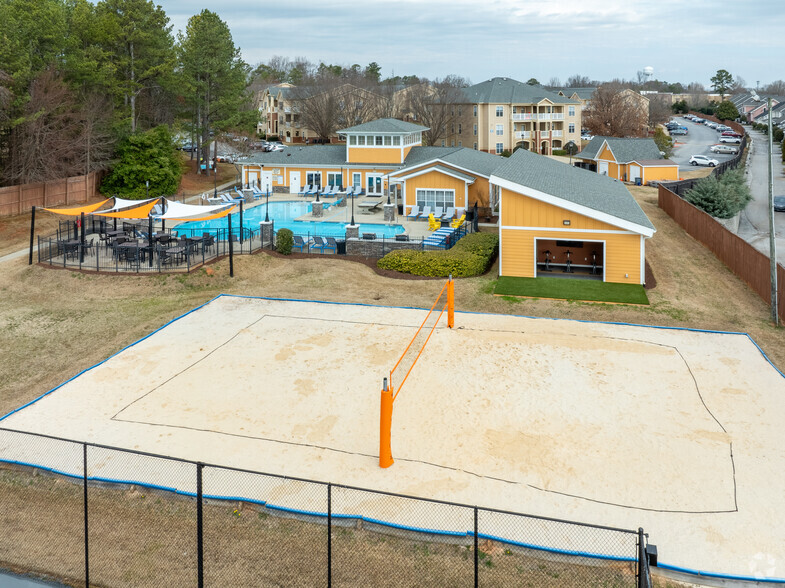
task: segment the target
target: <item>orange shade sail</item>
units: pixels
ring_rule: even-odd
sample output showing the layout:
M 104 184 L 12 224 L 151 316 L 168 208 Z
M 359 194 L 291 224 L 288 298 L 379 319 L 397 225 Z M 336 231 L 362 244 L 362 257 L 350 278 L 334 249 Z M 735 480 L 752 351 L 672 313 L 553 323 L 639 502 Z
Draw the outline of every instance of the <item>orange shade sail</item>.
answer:
M 86 214 L 90 214 L 105 205 L 111 199 L 107 199 L 100 202 L 78 207 L 66 208 L 43 208 L 45 211 L 57 214 L 73 216 L 79 216 L 83 213 Z

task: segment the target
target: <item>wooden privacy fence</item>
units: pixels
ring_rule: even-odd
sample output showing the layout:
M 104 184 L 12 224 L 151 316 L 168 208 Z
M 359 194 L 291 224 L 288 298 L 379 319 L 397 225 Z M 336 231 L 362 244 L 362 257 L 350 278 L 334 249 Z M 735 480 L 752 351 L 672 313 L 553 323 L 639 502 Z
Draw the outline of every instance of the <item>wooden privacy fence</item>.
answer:
M 99 197 L 98 188 L 101 178 L 101 172 L 91 172 L 90 174 L 54 180 L 47 182 L 33 183 L 0 188 L 0 216 L 7 216 L 20 214 L 29 211 L 32 206 L 41 207 L 48 207 L 84 203 L 94 197 Z
M 728 230 L 708 214 L 682 199 L 672 191 L 660 184 L 657 204 L 689 234 L 708 248 L 738 276 L 748 284 L 768 305 L 771 301 L 770 265 L 769 258 L 744 240 Z M 785 313 L 785 297 L 782 292 L 785 288 L 785 269 L 777 263 L 777 311 L 781 321 Z

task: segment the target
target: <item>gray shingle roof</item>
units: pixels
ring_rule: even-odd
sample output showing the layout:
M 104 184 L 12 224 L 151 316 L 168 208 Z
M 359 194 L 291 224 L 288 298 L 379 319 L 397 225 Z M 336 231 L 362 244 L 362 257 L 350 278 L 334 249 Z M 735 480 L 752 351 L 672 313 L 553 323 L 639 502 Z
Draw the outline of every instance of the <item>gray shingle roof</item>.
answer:
M 595 136 L 589 143 L 576 157 L 584 159 L 595 159 L 600 151 L 602 145 L 606 140 L 618 164 L 619 163 L 628 163 L 632 161 L 663 159 L 659 149 L 653 139 L 645 138 L 622 138 Z
M 361 133 L 365 132 L 374 133 L 405 133 L 420 132 L 428 130 L 428 128 L 420 125 L 386 117 L 385 119 L 379 119 L 336 131 L 339 133 Z
M 497 168 L 492 176 L 528 187 L 575 204 L 654 230 L 653 225 L 624 185 L 619 181 L 582 169 L 565 164 L 520 148 L 502 165 Z
M 577 94 L 580 99 L 585 100 L 590 100 L 596 90 L 596 87 L 582 87 L 568 88 L 566 87 L 564 88 L 555 89 L 554 91 L 563 93 L 562 94 L 567 97 L 571 97 L 573 94 Z
M 418 146 L 411 149 L 404 163 L 403 169 L 415 167 L 429 161 L 438 160 L 470 171 L 488 178 L 494 170 L 506 160 L 499 156 L 464 147 L 422 147 Z
M 463 89 L 467 102 L 478 104 L 484 103 L 495 104 L 527 104 L 538 103 L 545 99 L 557 104 L 576 104 L 580 103 L 550 91 L 538 85 L 529 85 L 510 78 L 501 78 L 497 77 Z
M 333 165 L 337 166 L 346 165 L 346 145 L 287 146 L 283 151 L 271 152 L 262 152 L 251 155 L 240 163 L 257 163 L 267 165 Z

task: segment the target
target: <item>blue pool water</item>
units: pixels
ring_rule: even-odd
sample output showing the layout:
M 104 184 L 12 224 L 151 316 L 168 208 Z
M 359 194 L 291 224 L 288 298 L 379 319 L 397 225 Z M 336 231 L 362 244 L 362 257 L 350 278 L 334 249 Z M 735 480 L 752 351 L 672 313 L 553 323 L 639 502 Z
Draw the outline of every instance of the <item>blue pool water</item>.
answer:
M 312 208 L 310 202 L 296 201 L 269 202 L 269 218 L 274 221 L 275 230 L 286 228 L 292 230 L 294 234 L 304 236 L 311 235 L 328 236 L 342 239 L 345 235 L 345 226 L 349 221 L 343 221 L 343 216 L 339 216 L 342 222 L 306 221 L 296 221 L 295 219 L 310 212 Z M 206 232 L 227 228 L 228 224 L 227 218 L 208 221 L 197 221 L 178 224 L 175 229 L 183 234 L 194 233 L 198 235 Z M 371 223 L 360 223 L 360 233 L 375 233 L 377 237 L 394 238 L 394 235 L 405 232 L 401 225 L 394 225 Z M 258 231 L 260 222 L 264 220 L 266 203 L 244 211 L 243 217 L 243 226 L 254 231 Z M 233 230 L 239 229 L 240 224 L 239 213 L 232 214 L 232 224 Z M 331 216 L 337 213 L 334 205 L 329 208 L 325 207 L 325 216 Z M 355 209 L 355 222 L 357 222 L 360 211 Z

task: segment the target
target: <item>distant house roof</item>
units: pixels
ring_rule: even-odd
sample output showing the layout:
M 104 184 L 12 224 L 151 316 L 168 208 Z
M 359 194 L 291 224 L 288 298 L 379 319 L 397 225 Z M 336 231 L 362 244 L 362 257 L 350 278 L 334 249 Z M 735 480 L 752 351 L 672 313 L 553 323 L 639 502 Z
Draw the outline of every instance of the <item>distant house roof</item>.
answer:
M 423 126 L 391 118 L 385 118 L 376 120 L 336 131 L 341 134 L 370 132 L 368 133 L 410 133 L 427 131 L 428 127 Z
M 529 85 L 510 78 L 497 77 L 463 89 L 464 94 L 468 103 L 480 104 L 484 103 L 495 104 L 533 104 L 546 100 L 560 104 L 577 104 L 577 102 L 548 90 L 538 85 Z
M 597 88 L 591 87 L 577 87 L 573 88 L 560 88 L 553 90 L 567 97 L 571 97 L 572 95 L 577 94 L 580 99 L 586 101 L 590 100 Z
M 654 232 L 655 228 L 625 186 L 617 180 L 565 164 L 523 149 L 519 149 L 495 170 L 491 178 L 492 182 L 506 181 L 553 197 L 576 206 L 579 213 L 584 209 L 601 213 L 595 217 L 602 221 L 604 216 L 618 219 L 635 231 L 648 236 Z
M 653 139 L 645 138 L 623 138 L 595 136 L 589 143 L 576 157 L 583 159 L 596 159 L 601 150 L 603 145 L 607 143 L 618 163 L 628 163 L 635 160 L 650 160 L 663 159 L 659 149 Z

